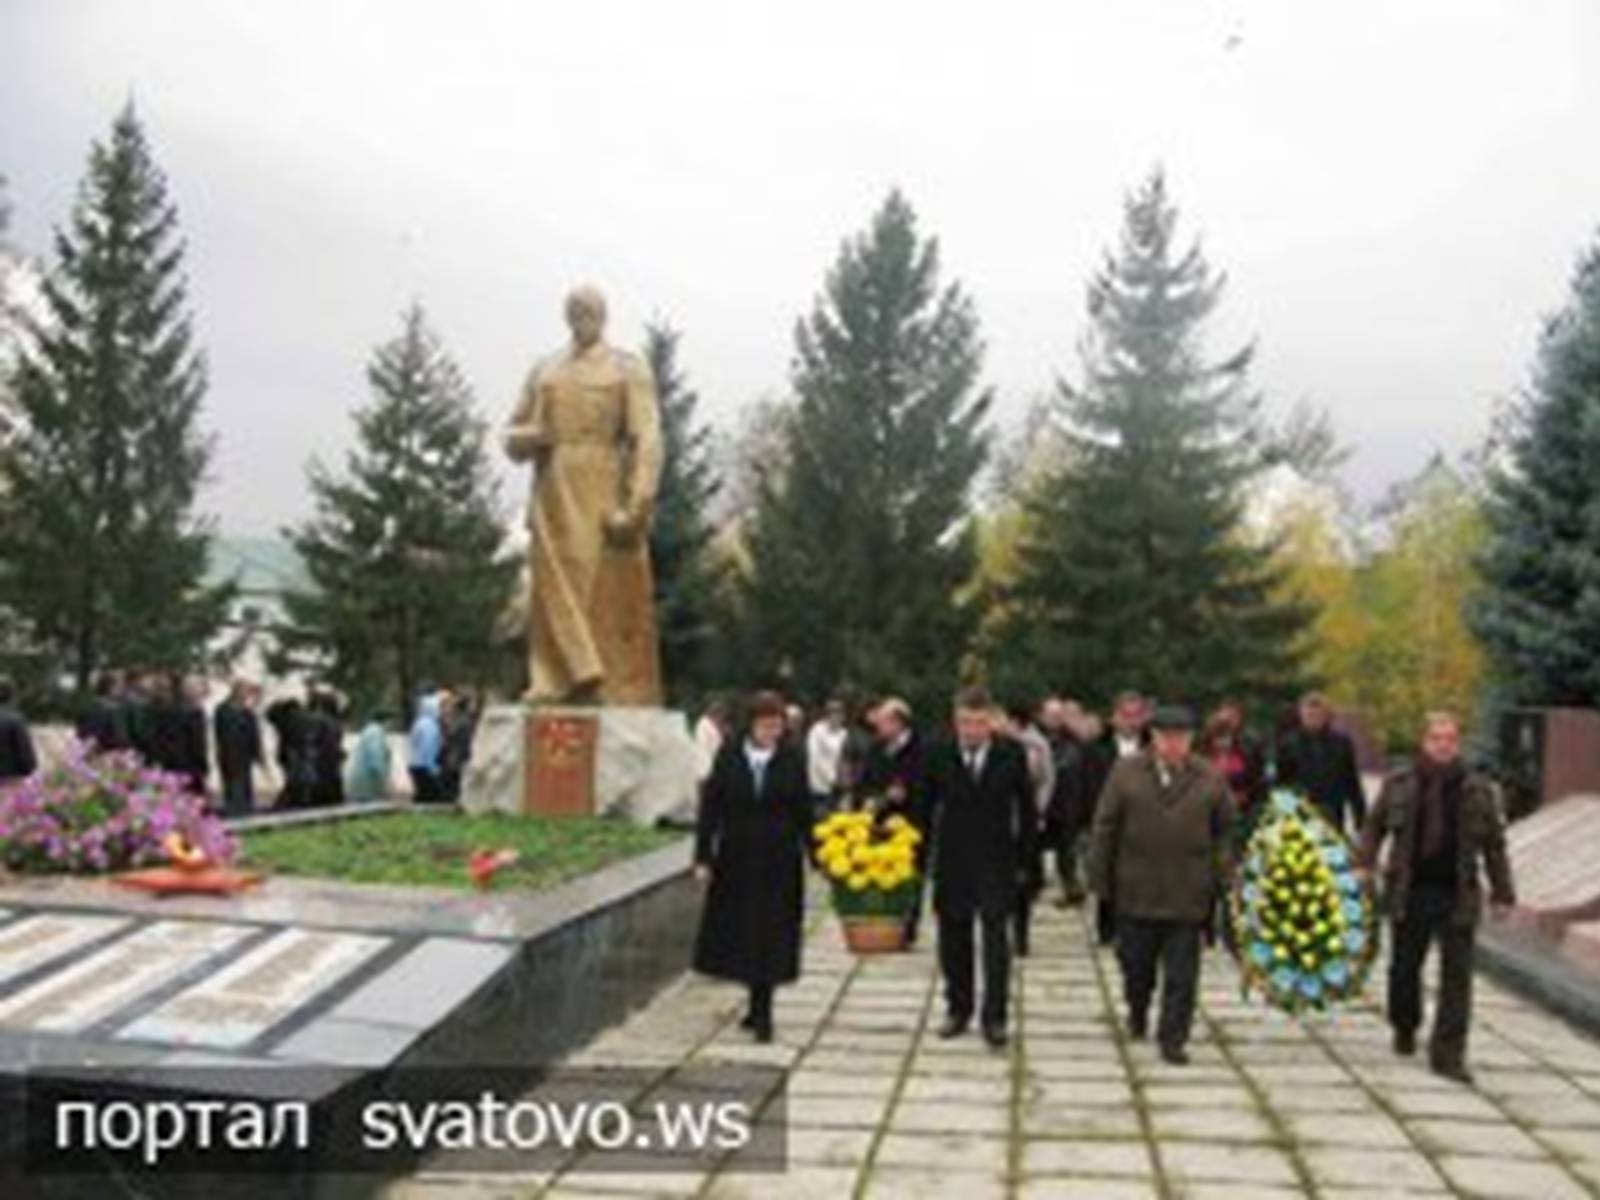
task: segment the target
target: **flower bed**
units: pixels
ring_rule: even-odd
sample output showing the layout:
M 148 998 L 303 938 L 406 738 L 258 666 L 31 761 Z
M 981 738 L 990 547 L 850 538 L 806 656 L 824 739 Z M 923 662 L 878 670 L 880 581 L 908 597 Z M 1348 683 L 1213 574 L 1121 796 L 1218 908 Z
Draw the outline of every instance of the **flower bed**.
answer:
M 145 766 L 135 754 L 89 754 L 84 746 L 73 741 L 56 764 L 0 790 L 0 864 L 15 873 L 104 873 L 165 863 L 169 857 L 168 840 L 175 834 L 214 863 L 228 863 L 237 846 L 220 820 L 204 810 L 204 799 L 186 792 L 183 777 Z

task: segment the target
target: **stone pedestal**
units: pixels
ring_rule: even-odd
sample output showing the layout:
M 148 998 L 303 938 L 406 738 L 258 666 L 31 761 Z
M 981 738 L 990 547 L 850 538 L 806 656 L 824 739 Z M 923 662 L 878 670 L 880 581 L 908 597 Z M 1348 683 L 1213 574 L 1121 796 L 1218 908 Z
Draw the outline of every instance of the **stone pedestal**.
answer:
M 485 710 L 475 738 L 473 760 L 463 784 L 462 807 L 470 812 L 562 814 L 586 813 L 627 818 L 641 824 L 652 824 L 664 816 L 692 819 L 697 793 L 697 758 L 687 718 L 680 712 L 651 708 L 603 708 L 503 705 Z

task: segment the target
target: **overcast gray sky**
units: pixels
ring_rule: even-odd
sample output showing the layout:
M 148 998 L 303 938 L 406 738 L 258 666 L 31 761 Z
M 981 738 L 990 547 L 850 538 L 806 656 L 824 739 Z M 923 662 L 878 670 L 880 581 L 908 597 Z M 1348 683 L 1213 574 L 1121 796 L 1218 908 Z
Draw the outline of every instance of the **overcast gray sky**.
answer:
M 0 171 L 10 176 L 17 242 L 38 253 L 67 211 L 88 145 L 134 95 L 182 212 L 199 330 L 213 369 L 207 419 L 222 439 L 209 498 L 229 532 L 264 532 L 306 511 L 302 466 L 313 452 L 336 458 L 349 439 L 348 411 L 364 399 L 363 363 L 413 296 L 421 299 L 497 420 L 531 359 L 562 341 L 558 300 L 571 283 L 592 278 L 611 294 L 616 340 L 631 344 L 653 314 L 683 328 L 685 361 L 715 422 L 786 383 L 793 320 L 808 307 L 842 238 L 858 230 L 890 186 L 901 185 L 980 306 L 1002 418 L 1011 421 L 1074 360 L 1086 278 L 1118 228 L 1121 193 L 1159 160 L 1189 224 L 1232 278 L 1218 339 L 1260 338 L 1258 381 L 1281 408 L 1302 396 L 1329 408 L 1358 451 L 1349 480 L 1363 497 L 1419 467 L 1433 448 L 1462 449 L 1483 435 L 1492 403 L 1523 380 L 1542 316 L 1562 302 L 1574 257 L 1600 225 L 1600 12 L 1593 0 L 1141 0 L 960 4 L 809 0 L 786 3 L 553 3 L 156 0 L 0 0 Z

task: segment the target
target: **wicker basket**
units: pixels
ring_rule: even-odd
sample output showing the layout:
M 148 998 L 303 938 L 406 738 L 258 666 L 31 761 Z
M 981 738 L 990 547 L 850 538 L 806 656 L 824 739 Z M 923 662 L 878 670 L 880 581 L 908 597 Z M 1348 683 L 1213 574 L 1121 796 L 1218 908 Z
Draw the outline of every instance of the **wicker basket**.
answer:
M 904 916 L 841 916 L 841 923 L 847 948 L 854 954 L 873 954 L 894 952 L 904 950 L 906 933 Z

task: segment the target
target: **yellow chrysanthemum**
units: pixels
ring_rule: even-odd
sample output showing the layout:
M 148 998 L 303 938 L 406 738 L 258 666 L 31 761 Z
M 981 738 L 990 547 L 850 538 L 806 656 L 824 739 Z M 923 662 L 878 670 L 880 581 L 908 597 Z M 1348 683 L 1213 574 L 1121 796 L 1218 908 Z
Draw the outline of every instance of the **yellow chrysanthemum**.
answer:
M 867 885 L 868 881 L 868 877 L 865 873 L 857 872 L 849 875 L 845 881 L 847 887 L 853 891 L 862 891 Z

